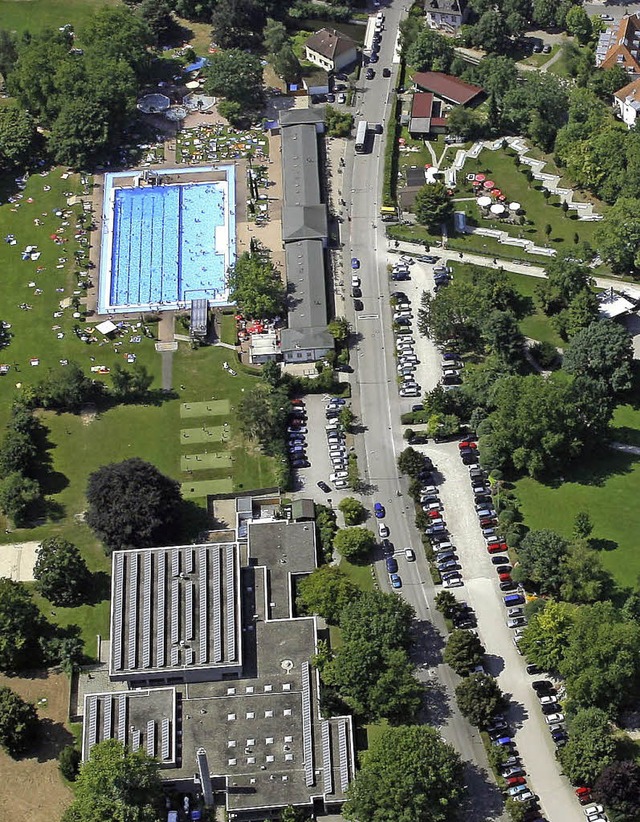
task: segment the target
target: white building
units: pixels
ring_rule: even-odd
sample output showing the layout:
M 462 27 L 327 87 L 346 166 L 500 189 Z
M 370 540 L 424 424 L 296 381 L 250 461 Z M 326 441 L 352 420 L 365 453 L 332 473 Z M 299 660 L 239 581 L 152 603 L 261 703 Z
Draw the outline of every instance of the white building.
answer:
M 637 116 L 640 111 L 640 78 L 633 81 L 614 93 L 614 105 L 616 112 L 630 129 L 635 125 Z
M 311 35 L 305 43 L 305 56 L 308 61 L 328 72 L 340 72 L 345 67 L 355 63 L 357 56 L 357 50 L 354 41 L 343 33 L 333 29 L 323 28 Z
M 466 17 L 466 0 L 427 0 L 426 5 L 426 20 L 427 24 L 430 28 L 452 33 L 457 33 L 460 28 L 465 21 Z

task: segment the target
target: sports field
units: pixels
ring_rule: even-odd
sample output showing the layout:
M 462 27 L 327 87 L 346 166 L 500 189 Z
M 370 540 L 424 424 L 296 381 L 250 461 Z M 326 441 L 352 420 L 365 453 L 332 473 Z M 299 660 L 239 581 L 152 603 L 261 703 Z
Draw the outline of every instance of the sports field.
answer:
M 199 428 L 182 429 L 180 433 L 180 438 L 183 445 L 220 442 L 225 438 L 225 428 L 222 426 L 208 426 L 204 425 Z
M 201 481 L 186 482 L 181 484 L 181 490 L 182 494 L 185 499 L 191 499 L 205 497 L 209 495 L 228 493 L 233 492 L 233 482 L 231 478 L 205 480 Z
M 232 464 L 232 458 L 228 453 L 210 452 L 206 452 L 202 454 L 187 454 L 181 456 L 180 468 L 182 472 L 186 472 L 190 474 L 194 471 L 205 470 L 212 470 L 230 468 Z
M 211 416 L 228 416 L 230 412 L 230 404 L 228 399 L 222 400 L 214 400 L 199 402 L 185 403 L 181 403 L 180 408 L 180 418 L 199 418 Z

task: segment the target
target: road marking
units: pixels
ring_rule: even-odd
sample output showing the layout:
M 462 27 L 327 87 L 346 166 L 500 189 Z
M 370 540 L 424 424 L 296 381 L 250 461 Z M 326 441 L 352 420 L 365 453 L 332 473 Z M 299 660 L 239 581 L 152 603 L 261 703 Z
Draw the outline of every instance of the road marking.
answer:
M 377 314 L 359 314 L 357 317 L 358 320 L 372 320 L 377 319 L 379 318 L 379 314 L 375 313 Z

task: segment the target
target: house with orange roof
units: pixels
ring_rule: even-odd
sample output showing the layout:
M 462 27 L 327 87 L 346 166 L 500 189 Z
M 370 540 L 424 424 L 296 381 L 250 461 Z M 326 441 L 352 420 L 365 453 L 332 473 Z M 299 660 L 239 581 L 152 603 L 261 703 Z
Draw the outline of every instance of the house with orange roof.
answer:
M 605 69 L 621 66 L 628 74 L 631 80 L 640 77 L 640 16 L 633 14 L 622 18 L 617 27 L 613 26 L 600 35 L 596 51 L 596 66 Z

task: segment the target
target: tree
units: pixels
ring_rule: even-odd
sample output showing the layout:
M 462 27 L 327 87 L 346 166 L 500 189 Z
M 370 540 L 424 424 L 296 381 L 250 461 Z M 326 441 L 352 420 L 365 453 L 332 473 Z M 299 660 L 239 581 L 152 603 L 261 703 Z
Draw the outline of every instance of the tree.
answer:
M 434 601 L 436 609 L 442 613 L 445 618 L 449 618 L 454 614 L 458 607 L 458 602 L 452 592 L 447 590 L 441 590 L 436 596 Z
M 428 28 L 423 28 L 417 36 L 407 53 L 407 62 L 418 71 L 438 71 L 448 73 L 455 53 L 451 40 L 439 33 Z
M 13 472 L 4 477 L 0 482 L 0 508 L 7 517 L 14 522 L 15 527 L 20 527 L 25 524 L 26 518 L 31 505 L 40 499 L 40 487 L 36 481 L 25 476 L 18 472 Z
M 90 574 L 86 564 L 76 546 L 60 537 L 49 537 L 40 544 L 34 568 L 34 575 L 39 592 L 56 606 L 65 607 L 75 607 L 87 598 Z
M 558 665 L 558 670 L 566 680 L 567 697 L 572 710 L 597 706 L 611 716 L 616 716 L 623 707 L 633 704 L 635 683 L 640 670 L 640 659 L 638 652 L 640 645 L 640 624 L 624 620 L 622 614 L 611 602 L 605 601 L 574 608 L 574 615 L 567 642 Z
M 32 747 L 38 732 L 38 718 L 35 705 L 26 702 L 16 693 L 8 687 L 2 686 L 0 690 L 0 744 L 12 758 L 16 758 L 25 753 Z
M 640 272 L 640 201 L 636 199 L 627 197 L 620 197 L 608 211 L 600 222 L 596 231 L 595 240 L 599 253 L 604 260 L 610 264 L 614 273 L 635 275 Z
M 398 467 L 400 472 L 412 478 L 416 478 L 419 473 L 425 469 L 425 459 L 423 454 L 411 447 L 408 447 L 402 451 L 398 457 Z
M 206 71 L 205 93 L 215 96 L 224 96 L 230 101 L 240 104 L 244 108 L 247 119 L 253 119 L 259 114 L 264 104 L 263 71 L 259 58 L 238 49 L 230 49 L 226 51 L 220 51 L 212 55 L 209 66 Z
M 293 83 L 300 77 L 301 71 L 301 65 L 290 42 L 284 45 L 280 50 L 270 55 L 270 59 L 274 72 L 287 83 Z
M 486 316 L 482 326 L 482 334 L 489 348 L 496 356 L 506 369 L 519 369 L 522 365 L 524 358 L 523 354 L 525 342 L 524 337 L 519 328 L 518 321 L 514 314 L 509 311 L 494 310 Z
M 558 594 L 565 579 L 563 563 L 567 556 L 570 546 L 568 540 L 551 530 L 532 530 L 524 537 L 518 549 L 518 555 L 519 563 L 514 572 L 518 571 L 517 579 L 534 583 L 542 594 Z
M 341 343 L 344 344 L 348 339 L 351 334 L 351 327 L 348 321 L 345 317 L 336 317 L 328 323 L 327 329 L 329 333 L 337 343 Z
M 536 612 L 531 618 L 520 641 L 520 648 L 529 662 L 534 663 L 545 670 L 558 671 L 561 666 L 566 655 L 577 612 L 576 606 L 567 603 L 548 600 L 542 609 Z
M 0 445 L 0 476 L 6 476 L 12 473 L 17 472 L 28 474 L 34 469 L 38 453 L 38 449 L 30 433 L 19 431 L 9 427 Z
M 599 555 L 583 540 L 575 540 L 563 562 L 563 573 L 565 578 L 560 591 L 560 596 L 568 602 L 583 603 L 589 603 L 596 602 L 610 594 L 614 587 L 612 577 L 603 567 Z
M 349 561 L 359 563 L 366 562 L 369 555 L 375 544 L 375 535 L 368 529 L 361 527 L 342 529 L 338 530 L 334 540 L 334 548 L 343 557 Z
M 135 11 L 124 6 L 102 7 L 93 15 L 80 34 L 81 41 L 90 45 L 90 56 L 99 62 L 110 61 L 123 61 L 134 71 L 137 77 L 144 78 L 148 73 L 151 60 L 150 48 L 153 44 L 153 36 L 145 21 Z
M 39 658 L 38 651 L 38 638 L 43 628 L 43 619 L 38 608 L 34 603 L 26 587 L 22 584 L 6 578 L 0 578 L 0 623 L 4 628 L 0 636 L 0 671 L 17 671 L 36 664 Z
M 502 14 L 495 10 L 491 9 L 484 12 L 476 24 L 472 26 L 470 36 L 473 43 L 480 46 L 490 53 L 503 53 L 506 49 L 509 42 L 509 33 Z
M 138 11 L 142 19 L 147 26 L 152 36 L 153 44 L 157 49 L 163 46 L 171 45 L 179 34 L 180 29 L 176 21 L 173 16 L 170 4 L 165 0 L 143 0 L 138 7 Z
M 339 624 L 343 608 L 359 596 L 360 590 L 338 566 L 332 565 L 322 565 L 298 583 L 297 605 L 306 613 L 320 615 L 330 624 Z
M 606 804 L 608 812 L 619 822 L 633 822 L 637 816 L 637 810 L 640 805 L 640 765 L 633 760 L 613 761 L 604 768 L 595 782 L 593 788 L 594 796 L 599 803 Z
M 37 134 L 36 124 L 31 114 L 15 103 L 0 108 L 0 168 L 6 169 L 24 166 L 28 161 L 34 152 Z
M 237 304 L 244 315 L 248 318 L 273 318 L 286 313 L 286 291 L 280 275 L 270 259 L 244 251 L 228 269 L 228 284 L 230 291 L 230 299 Z
M 161 473 L 155 466 L 138 458 L 133 458 L 103 466 L 89 476 L 87 491 L 88 508 L 86 514 L 86 522 L 104 543 L 106 552 L 126 548 L 144 548 L 169 542 L 179 533 L 181 498 L 179 484 Z
M 566 24 L 568 32 L 576 37 L 581 44 L 587 44 L 593 35 L 593 28 L 591 20 L 582 6 L 576 5 L 572 5 L 566 16 Z
M 337 506 L 343 515 L 347 525 L 356 525 L 363 521 L 366 512 L 364 507 L 360 501 L 352 497 L 344 497 Z
M 348 137 L 353 127 L 354 120 L 353 115 L 348 112 L 341 111 L 327 104 L 325 114 L 327 130 L 330 136 L 335 137 Z
M 153 381 L 153 375 L 149 373 L 145 365 L 135 362 L 131 369 L 125 369 L 120 363 L 116 363 L 112 369 L 110 374 L 113 385 L 113 393 L 116 398 L 124 402 L 131 402 L 142 401 L 147 398 L 148 393 Z
M 485 650 L 478 636 L 472 631 L 460 629 L 454 629 L 449 636 L 442 660 L 447 664 L 460 676 L 467 676 L 473 672 L 476 667 L 482 663 Z
M 361 822 L 384 822 L 392 819 L 396 822 L 453 822 L 465 793 L 461 760 L 453 748 L 443 741 L 435 729 L 423 725 L 419 726 L 388 728 L 375 738 L 369 749 L 362 756 L 362 766 L 348 790 L 348 799 L 343 812 L 346 819 Z
M 34 387 L 35 402 L 43 408 L 74 413 L 80 411 L 84 405 L 95 400 L 100 389 L 94 384 L 93 380 L 86 376 L 80 366 L 73 361 L 69 361 L 67 366 L 54 370 Z
M 62 822 L 113 822 L 116 808 L 118 820 L 134 820 L 138 822 L 155 822 L 160 816 L 161 785 L 158 773 L 159 763 L 141 750 L 133 752 L 115 740 L 106 740 L 91 747 L 90 759 L 84 763 L 76 780 L 74 801 L 63 815 Z
M 12 70 L 14 66 L 18 56 L 15 33 L 5 29 L 0 29 L 0 74 L 5 80 Z
M 263 33 L 263 42 L 265 50 L 269 54 L 273 54 L 279 52 L 290 40 L 286 27 L 282 22 L 271 18 L 267 18 Z
M 257 46 L 262 38 L 262 33 L 266 20 L 266 15 L 260 5 L 254 0 L 218 0 L 214 8 L 211 20 L 212 24 L 212 38 L 222 49 L 242 49 L 251 50 Z
M 348 642 L 363 640 L 373 641 L 378 647 L 389 650 L 400 648 L 407 651 L 411 646 L 411 626 L 416 613 L 410 604 L 393 594 L 381 593 L 377 592 L 365 592 L 344 607 L 341 617 L 341 625 L 343 641 Z
M 457 686 L 455 691 L 457 703 L 462 714 L 474 725 L 481 728 L 486 727 L 495 715 L 506 708 L 507 702 L 495 679 L 487 674 L 476 673 L 467 677 Z
M 245 393 L 239 403 L 237 410 L 237 415 L 242 433 L 247 437 L 257 440 L 265 453 L 271 455 L 284 453 L 284 434 L 289 406 L 288 396 L 284 386 L 271 387 L 259 384 Z
M 560 749 L 559 758 L 565 773 L 574 784 L 593 785 L 603 769 L 614 761 L 616 746 L 607 714 L 596 707 L 578 711 L 569 721 L 569 740 L 566 746 Z
M 456 106 L 450 113 L 448 119 L 448 125 L 450 133 L 461 136 L 465 140 L 473 140 L 477 137 L 481 131 L 481 125 L 478 117 L 475 111 L 466 108 L 462 106 Z
M 613 320 L 599 320 L 592 323 L 585 329 L 575 334 L 563 355 L 563 367 L 568 373 L 581 376 L 596 383 L 604 396 L 612 396 L 619 400 L 625 396 L 632 386 L 633 378 L 631 366 L 633 355 L 631 338 L 625 328 Z
M 426 226 L 431 230 L 438 230 L 441 225 L 449 220 L 453 211 L 453 205 L 445 185 L 441 182 L 427 183 L 417 192 L 414 203 L 414 212 L 419 222 Z

